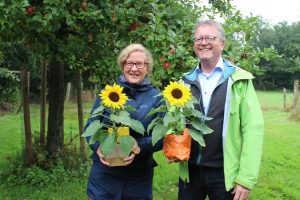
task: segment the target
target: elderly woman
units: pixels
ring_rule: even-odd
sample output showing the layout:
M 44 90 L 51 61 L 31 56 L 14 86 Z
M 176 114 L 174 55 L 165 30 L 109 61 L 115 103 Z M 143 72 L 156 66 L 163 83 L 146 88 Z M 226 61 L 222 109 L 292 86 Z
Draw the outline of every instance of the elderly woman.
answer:
M 111 167 L 104 157 L 99 147 L 99 142 L 90 146 L 94 152 L 91 157 L 93 161 L 93 165 L 91 170 L 87 188 L 87 194 L 89 199 L 96 200 L 152 200 L 152 193 L 153 167 L 157 165 L 153 158 L 153 152 L 160 150 L 162 145 L 159 143 L 152 147 L 151 136 L 148 132 L 143 135 L 135 133 L 132 129 L 129 134 L 134 137 L 141 150 L 139 154 L 131 153 L 129 157 L 125 158 L 126 166 Z M 152 71 L 153 59 L 150 52 L 141 44 L 131 44 L 122 50 L 118 58 L 118 65 L 121 67 L 122 73 L 116 83 L 123 87 L 123 91 L 129 98 L 128 104 L 137 110 L 130 112 L 131 118 L 141 121 L 146 131 L 149 124 L 155 116 L 146 116 L 151 109 L 159 106 L 161 100 L 157 96 L 160 92 L 149 82 L 148 75 Z M 100 105 L 101 98 L 97 98 L 92 111 Z M 92 122 L 96 118 L 90 118 L 87 123 L 86 128 Z

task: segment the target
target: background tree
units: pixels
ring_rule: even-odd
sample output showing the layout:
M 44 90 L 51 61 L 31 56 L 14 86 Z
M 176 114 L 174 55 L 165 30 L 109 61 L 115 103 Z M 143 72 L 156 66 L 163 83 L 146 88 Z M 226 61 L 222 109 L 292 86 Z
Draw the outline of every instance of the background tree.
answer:
M 94 84 L 102 86 L 113 81 L 121 73 L 116 66 L 116 57 L 121 49 L 130 43 L 142 43 L 151 50 L 155 59 L 155 67 L 152 78 L 155 85 L 161 87 L 170 80 L 180 78 L 183 73 L 194 67 L 197 61 L 192 51 L 194 24 L 202 17 L 214 18 L 217 14 L 226 19 L 224 23 L 227 32 L 228 44 L 224 57 L 236 59 L 238 65 L 249 70 L 256 70 L 256 64 L 261 57 L 266 57 L 274 53 L 270 51 L 259 51 L 247 43 L 253 37 L 257 18 L 243 18 L 239 12 L 234 10 L 229 1 L 211 1 L 211 6 L 201 7 L 193 1 L 166 0 L 162 1 L 154 0 L 141 1 L 125 0 L 117 0 L 111 1 L 107 0 L 82 2 L 67 0 L 27 0 L 11 1 L 5 0 L 0 3 L 0 39 L 10 44 L 19 43 L 33 54 L 38 62 L 42 56 L 49 61 L 49 89 L 48 93 L 49 101 L 48 131 L 46 142 L 46 150 L 49 156 L 56 156 L 64 146 L 64 126 L 63 121 L 65 77 L 72 80 L 73 73 L 69 71 L 81 69 L 84 77 Z M 11 51 L 12 57 L 16 54 Z M 247 56 L 242 56 L 245 52 Z
M 257 35 L 254 39 L 252 43 L 254 47 L 261 49 L 268 47 L 271 47 L 277 50 L 280 57 L 274 60 L 270 60 L 262 59 L 259 64 L 261 67 L 261 69 L 266 73 L 258 79 L 258 84 L 259 88 L 266 89 L 282 89 L 283 87 L 293 89 L 294 79 L 299 79 L 300 75 L 300 22 L 298 22 L 288 25 L 287 22 L 282 22 L 274 26 L 271 26 L 264 22 L 260 22 L 262 23 L 257 32 Z

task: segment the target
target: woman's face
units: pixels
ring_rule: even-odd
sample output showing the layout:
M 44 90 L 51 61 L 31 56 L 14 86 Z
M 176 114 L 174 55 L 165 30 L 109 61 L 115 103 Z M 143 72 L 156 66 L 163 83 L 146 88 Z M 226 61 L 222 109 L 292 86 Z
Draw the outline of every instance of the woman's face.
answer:
M 146 61 L 146 57 L 144 53 L 142 52 L 136 51 L 138 52 L 132 52 L 128 57 L 126 61 L 124 62 L 123 67 L 123 73 L 127 81 L 132 84 L 138 84 L 142 82 L 145 78 L 148 72 L 148 67 Z

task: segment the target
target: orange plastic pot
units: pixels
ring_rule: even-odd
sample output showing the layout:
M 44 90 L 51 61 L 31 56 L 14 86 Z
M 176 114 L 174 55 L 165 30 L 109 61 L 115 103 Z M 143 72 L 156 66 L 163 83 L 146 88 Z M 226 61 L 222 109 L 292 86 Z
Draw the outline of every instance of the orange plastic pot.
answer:
M 163 146 L 163 150 L 165 157 L 169 159 L 169 160 L 180 161 L 185 161 L 189 160 L 190 156 L 191 146 L 191 137 L 189 134 L 189 129 L 185 128 L 182 135 L 171 134 L 166 136 L 164 139 Z

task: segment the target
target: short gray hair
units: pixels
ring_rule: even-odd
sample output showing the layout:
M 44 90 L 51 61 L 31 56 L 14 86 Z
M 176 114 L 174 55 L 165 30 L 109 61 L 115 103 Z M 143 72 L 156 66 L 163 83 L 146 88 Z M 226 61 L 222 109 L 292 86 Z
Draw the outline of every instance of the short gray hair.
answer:
M 121 68 L 123 71 L 124 67 L 124 64 L 125 62 L 128 58 L 131 53 L 136 52 L 140 52 L 144 53 L 146 58 L 145 62 L 147 62 L 148 63 L 147 67 L 148 73 L 151 73 L 153 66 L 153 59 L 152 55 L 148 49 L 146 48 L 141 44 L 130 44 L 121 51 L 119 55 L 117 60 L 118 64 Z
M 219 22 L 212 20 L 202 20 L 200 21 L 195 25 L 194 34 L 198 28 L 203 25 L 206 25 L 213 26 L 218 30 L 220 39 L 223 41 L 225 41 L 225 32 L 223 27 Z

